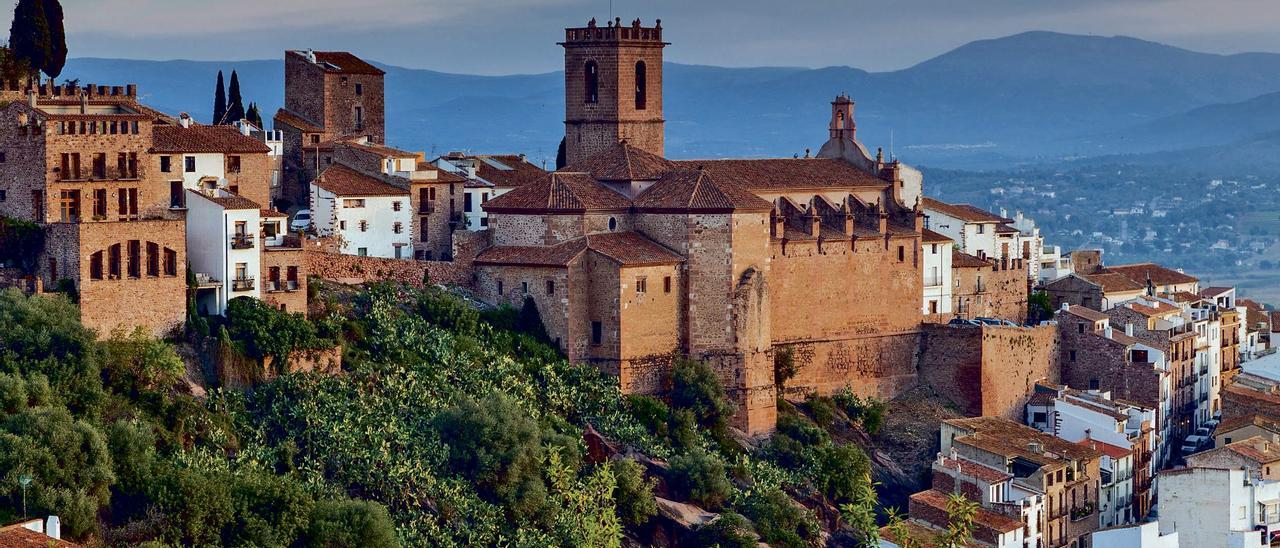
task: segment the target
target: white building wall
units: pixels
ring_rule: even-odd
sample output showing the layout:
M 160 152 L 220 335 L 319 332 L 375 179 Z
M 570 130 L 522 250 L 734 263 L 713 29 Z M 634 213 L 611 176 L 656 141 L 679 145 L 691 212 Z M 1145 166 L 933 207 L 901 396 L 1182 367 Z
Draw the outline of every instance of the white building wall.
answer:
M 1158 522 L 1149 522 L 1129 527 L 1117 528 L 1093 532 L 1089 545 L 1095 548 L 1180 548 L 1179 537 L 1177 532 L 1161 535 Z
M 1263 545 L 1261 533 L 1253 529 L 1259 523 L 1258 501 L 1270 501 L 1280 498 L 1280 482 L 1265 481 L 1248 479 L 1245 471 L 1196 468 L 1161 476 L 1158 493 L 1160 533 L 1178 532 L 1182 546 L 1238 546 L 1242 548 L 1259 548 Z
M 217 153 L 188 153 L 176 158 L 176 164 L 171 168 L 181 172 L 184 188 L 193 189 L 198 189 L 200 180 L 209 177 L 215 177 L 221 181 L 225 179 L 225 162 L 223 154 Z M 186 170 L 187 158 L 195 158 L 195 170 L 190 172 Z
M 186 228 L 188 260 L 195 272 L 206 275 L 222 283 L 222 289 L 207 312 L 211 314 L 224 314 L 230 299 L 243 296 L 260 299 L 261 291 L 259 284 L 261 243 L 258 238 L 261 220 L 259 210 L 228 210 L 197 192 L 188 190 L 186 198 L 188 206 Z M 236 223 L 245 222 L 245 233 L 254 246 L 246 249 L 231 249 Z M 236 266 L 244 264 L 247 277 L 254 280 L 251 288 L 238 291 L 233 289 L 233 281 L 236 276 Z
M 922 244 L 923 268 L 923 275 L 924 281 L 922 310 L 923 314 L 930 314 L 935 306 L 938 314 L 948 314 L 952 312 L 952 255 L 953 243 L 947 242 Z
M 318 235 L 325 236 L 336 234 L 343 239 L 341 253 L 376 257 L 412 259 L 412 212 L 408 194 L 393 196 L 370 196 L 348 197 L 336 196 L 317 185 L 312 185 L 312 212 Z M 355 206 L 353 200 L 363 200 L 363 206 Z M 400 234 L 395 232 L 396 222 L 400 227 Z M 394 206 L 397 201 L 400 205 L 398 212 Z

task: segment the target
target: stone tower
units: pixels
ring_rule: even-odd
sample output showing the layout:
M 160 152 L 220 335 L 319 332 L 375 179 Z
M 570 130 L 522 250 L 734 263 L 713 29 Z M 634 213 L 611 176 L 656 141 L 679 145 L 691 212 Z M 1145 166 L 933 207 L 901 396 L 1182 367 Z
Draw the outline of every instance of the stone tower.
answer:
M 856 124 L 854 118 L 854 102 L 846 95 L 841 94 L 831 103 L 832 107 L 831 119 L 829 126 L 829 139 L 839 139 L 856 140 Z
M 348 52 L 324 52 L 308 50 L 286 51 L 285 60 L 285 109 L 323 130 L 321 140 L 364 137 L 373 142 L 382 143 L 385 139 L 384 71 Z
M 638 18 L 627 27 L 620 26 L 620 18 L 600 28 L 593 18 L 586 27 L 565 29 L 565 41 L 559 44 L 565 48 L 566 160 L 571 165 L 620 141 L 660 156 L 664 156 L 664 125 L 662 95 L 663 47 L 661 21 L 653 27 L 642 27 Z

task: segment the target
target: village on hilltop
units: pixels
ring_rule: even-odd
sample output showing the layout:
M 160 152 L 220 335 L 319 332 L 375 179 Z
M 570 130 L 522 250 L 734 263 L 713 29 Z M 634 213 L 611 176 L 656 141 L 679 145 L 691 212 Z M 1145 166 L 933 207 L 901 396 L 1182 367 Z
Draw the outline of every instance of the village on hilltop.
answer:
M 909 496 L 907 529 L 933 535 L 948 528 L 948 497 L 956 492 L 977 504 L 971 547 L 1075 547 L 1266 546 L 1280 531 L 1280 317 L 1269 305 L 1240 297 L 1234 287 L 1202 287 L 1195 274 L 1152 264 L 1110 264 L 1099 250 L 1064 250 L 1043 239 L 1033 218 L 932 199 L 922 172 L 859 141 L 853 97 L 833 92 L 831 103 L 795 106 L 831 112 L 825 138 L 810 156 L 770 159 L 669 159 L 664 155 L 663 26 L 618 20 L 564 29 L 565 106 L 562 166 L 537 166 L 516 150 L 502 155 L 451 152 L 435 158 L 386 143 L 384 70 L 350 52 L 284 51 L 284 105 L 265 128 L 244 119 L 213 125 L 147 107 L 135 85 L 5 82 L 0 101 L 0 217 L 37 225 L 43 236 L 34 260 L 0 270 L 0 283 L 36 295 L 72 295 L 84 325 L 103 335 L 140 326 L 155 337 L 175 336 L 199 319 L 223 317 L 236 299 L 256 299 L 279 311 L 306 314 L 320 306 L 310 284 L 391 282 L 446 287 L 485 307 L 535 308 L 549 342 L 572 362 L 592 365 L 616 379 L 623 394 L 662 396 L 670 390 L 673 364 L 684 357 L 708 363 L 733 404 L 732 426 L 748 436 L 765 437 L 777 428 L 782 403 L 843 392 L 885 402 L 926 386 L 964 415 L 942 421 L 926 489 Z M 290 370 L 340 370 L 339 351 L 289 361 Z M 882 531 L 882 547 L 898 545 L 898 529 Z

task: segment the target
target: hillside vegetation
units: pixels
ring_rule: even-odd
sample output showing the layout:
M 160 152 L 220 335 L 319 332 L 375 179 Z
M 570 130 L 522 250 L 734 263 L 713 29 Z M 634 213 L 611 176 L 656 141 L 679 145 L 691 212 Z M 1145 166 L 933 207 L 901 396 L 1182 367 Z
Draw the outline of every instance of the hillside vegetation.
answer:
M 76 307 L 62 297 L 29 297 L 10 289 L 0 296 L 0 363 L 0 522 L 20 518 L 23 475 L 33 477 L 27 490 L 27 515 L 59 514 L 69 538 L 112 545 L 163 544 L 290 546 L 359 546 L 496 544 L 617 546 L 627 538 L 646 543 L 752 544 L 758 539 L 781 546 L 816 545 L 832 533 L 853 542 L 875 532 L 877 503 L 866 454 L 828 432 L 877 427 L 884 407 L 848 396 L 813 398 L 798 409 L 784 403 L 777 434 L 758 448 L 728 427 L 732 409 L 711 369 L 699 362 L 678 361 L 669 399 L 621 396 L 614 380 L 593 368 L 568 364 L 520 310 L 479 311 L 441 288 L 419 290 L 386 285 L 358 291 L 321 289 L 316 296 L 326 314 L 313 321 L 246 302 L 232 308 L 231 331 L 215 327 L 214 344 L 248 356 L 275 354 L 336 339 L 345 346 L 345 371 L 337 375 L 290 373 L 245 391 L 211 388 L 203 398 L 189 394 L 185 368 L 174 343 L 122 331 L 100 342 L 78 322 Z M 656 495 L 720 514 L 702 526 L 659 514 Z M 589 452 L 583 434 L 610 449 Z

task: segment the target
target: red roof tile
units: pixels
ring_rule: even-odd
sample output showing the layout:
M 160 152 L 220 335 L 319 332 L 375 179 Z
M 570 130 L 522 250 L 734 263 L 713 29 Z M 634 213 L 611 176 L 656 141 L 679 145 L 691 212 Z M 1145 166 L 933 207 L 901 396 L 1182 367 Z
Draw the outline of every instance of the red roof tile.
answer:
M 275 123 L 283 123 L 304 132 L 311 133 L 320 133 L 324 132 L 323 126 L 318 123 L 313 122 L 294 112 L 282 108 L 277 111 L 274 117 Z
M 514 188 L 535 182 L 546 176 L 548 172 L 524 159 L 522 155 L 481 155 L 476 157 L 477 161 L 477 175 L 481 178 L 492 183 L 499 188 Z
M 560 267 L 566 266 L 580 255 L 586 248 L 586 238 L 580 238 L 553 246 L 494 246 L 486 249 L 479 254 L 475 260 L 475 264 Z
M 287 214 L 271 209 L 260 209 L 260 216 L 264 218 L 286 218 L 289 216 Z
M 0 527 L 0 548 L 58 548 L 75 547 L 79 545 L 67 541 L 55 539 L 46 535 L 26 528 L 19 524 Z
M 1144 286 L 1148 278 L 1156 285 L 1167 285 L 1193 283 L 1199 280 L 1195 277 L 1152 263 L 1139 263 L 1126 265 L 1108 266 L 1104 270 L 1123 275 Z
M 324 170 L 316 180 L 314 184 L 339 196 L 394 196 L 407 195 L 408 191 L 390 184 L 378 178 L 360 172 L 342 164 L 336 163 Z
M 1101 312 L 1084 306 L 1071 304 L 1065 311 L 1067 313 L 1072 314 L 1087 320 L 1094 321 L 1105 321 L 1109 320 L 1109 317 Z
M 261 210 L 261 205 L 249 199 L 236 194 L 219 192 L 213 195 L 198 191 L 194 191 L 195 194 L 226 209 L 233 210 Z
M 1122 447 L 1096 440 L 1089 439 L 1078 442 L 1080 444 L 1100 451 L 1104 454 L 1114 459 L 1122 459 L 1132 455 L 1131 450 L 1127 448 Z
M 942 234 L 926 228 L 922 229 L 922 243 L 941 243 L 954 242 L 954 240 L 949 237 Z
M 973 522 L 977 525 L 1002 533 L 1006 533 L 1019 530 L 1024 526 L 1021 521 L 995 512 L 984 507 L 978 507 L 975 513 Z M 940 516 L 946 514 L 948 495 L 935 489 L 931 489 L 910 495 L 910 500 L 918 504 L 923 504 L 941 512 Z
M 1145 289 L 1144 285 L 1134 281 L 1126 276 L 1120 274 L 1105 272 L 1092 274 L 1076 274 L 1079 276 L 1101 287 L 1105 293 L 1109 293 L 1133 291 L 1140 291 Z
M 959 471 L 962 474 L 967 475 L 988 483 L 993 484 L 1012 479 L 1012 475 L 1004 471 L 993 468 L 977 462 L 962 458 L 957 458 L 943 457 L 941 460 L 941 466 L 950 469 Z
M 487 212 L 580 212 L 594 210 L 625 210 L 631 206 L 631 202 L 625 196 L 602 185 L 585 173 L 553 172 L 537 182 L 517 188 L 492 199 L 483 206 Z
M 772 211 L 773 205 L 750 192 L 731 184 L 719 183 L 707 172 L 699 170 L 687 170 L 681 169 L 666 173 L 659 180 L 635 198 L 635 205 L 639 208 L 645 210 L 716 211 L 750 210 L 761 211 Z
M 345 74 L 361 74 L 382 75 L 386 73 L 369 63 L 348 52 L 342 51 L 323 52 L 314 50 L 315 61 L 324 68 L 327 72 Z M 303 51 L 293 51 L 289 53 L 305 57 L 307 52 Z
M 243 134 L 233 127 L 222 125 L 194 125 L 190 127 L 156 125 L 153 130 L 152 151 L 158 153 L 268 153 L 271 149 L 262 141 Z
M 624 142 L 620 142 L 600 152 L 583 159 L 562 171 L 589 173 L 599 181 L 620 181 L 655 180 L 675 167 L 673 163 L 661 157 L 635 147 Z
M 483 251 L 475 260 L 476 264 L 565 267 L 587 250 L 594 251 L 622 266 L 631 267 L 676 264 L 684 261 L 682 257 L 651 240 L 633 232 L 621 232 L 590 235 L 553 246 L 494 246 Z
M 887 188 L 889 183 L 843 160 L 822 158 L 802 158 L 798 159 L 743 159 L 721 160 L 687 160 L 674 162 L 677 166 L 689 169 L 702 169 L 714 176 L 717 181 L 733 184 L 754 192 L 784 191 L 800 189 L 820 189 Z
M 936 211 L 945 215 L 968 222 L 985 223 L 1008 223 L 1013 221 L 991 213 L 987 211 L 969 204 L 951 204 L 926 196 L 922 200 L 922 209 Z
M 973 268 L 990 267 L 994 265 L 994 262 L 961 252 L 961 251 L 952 249 L 952 268 Z

